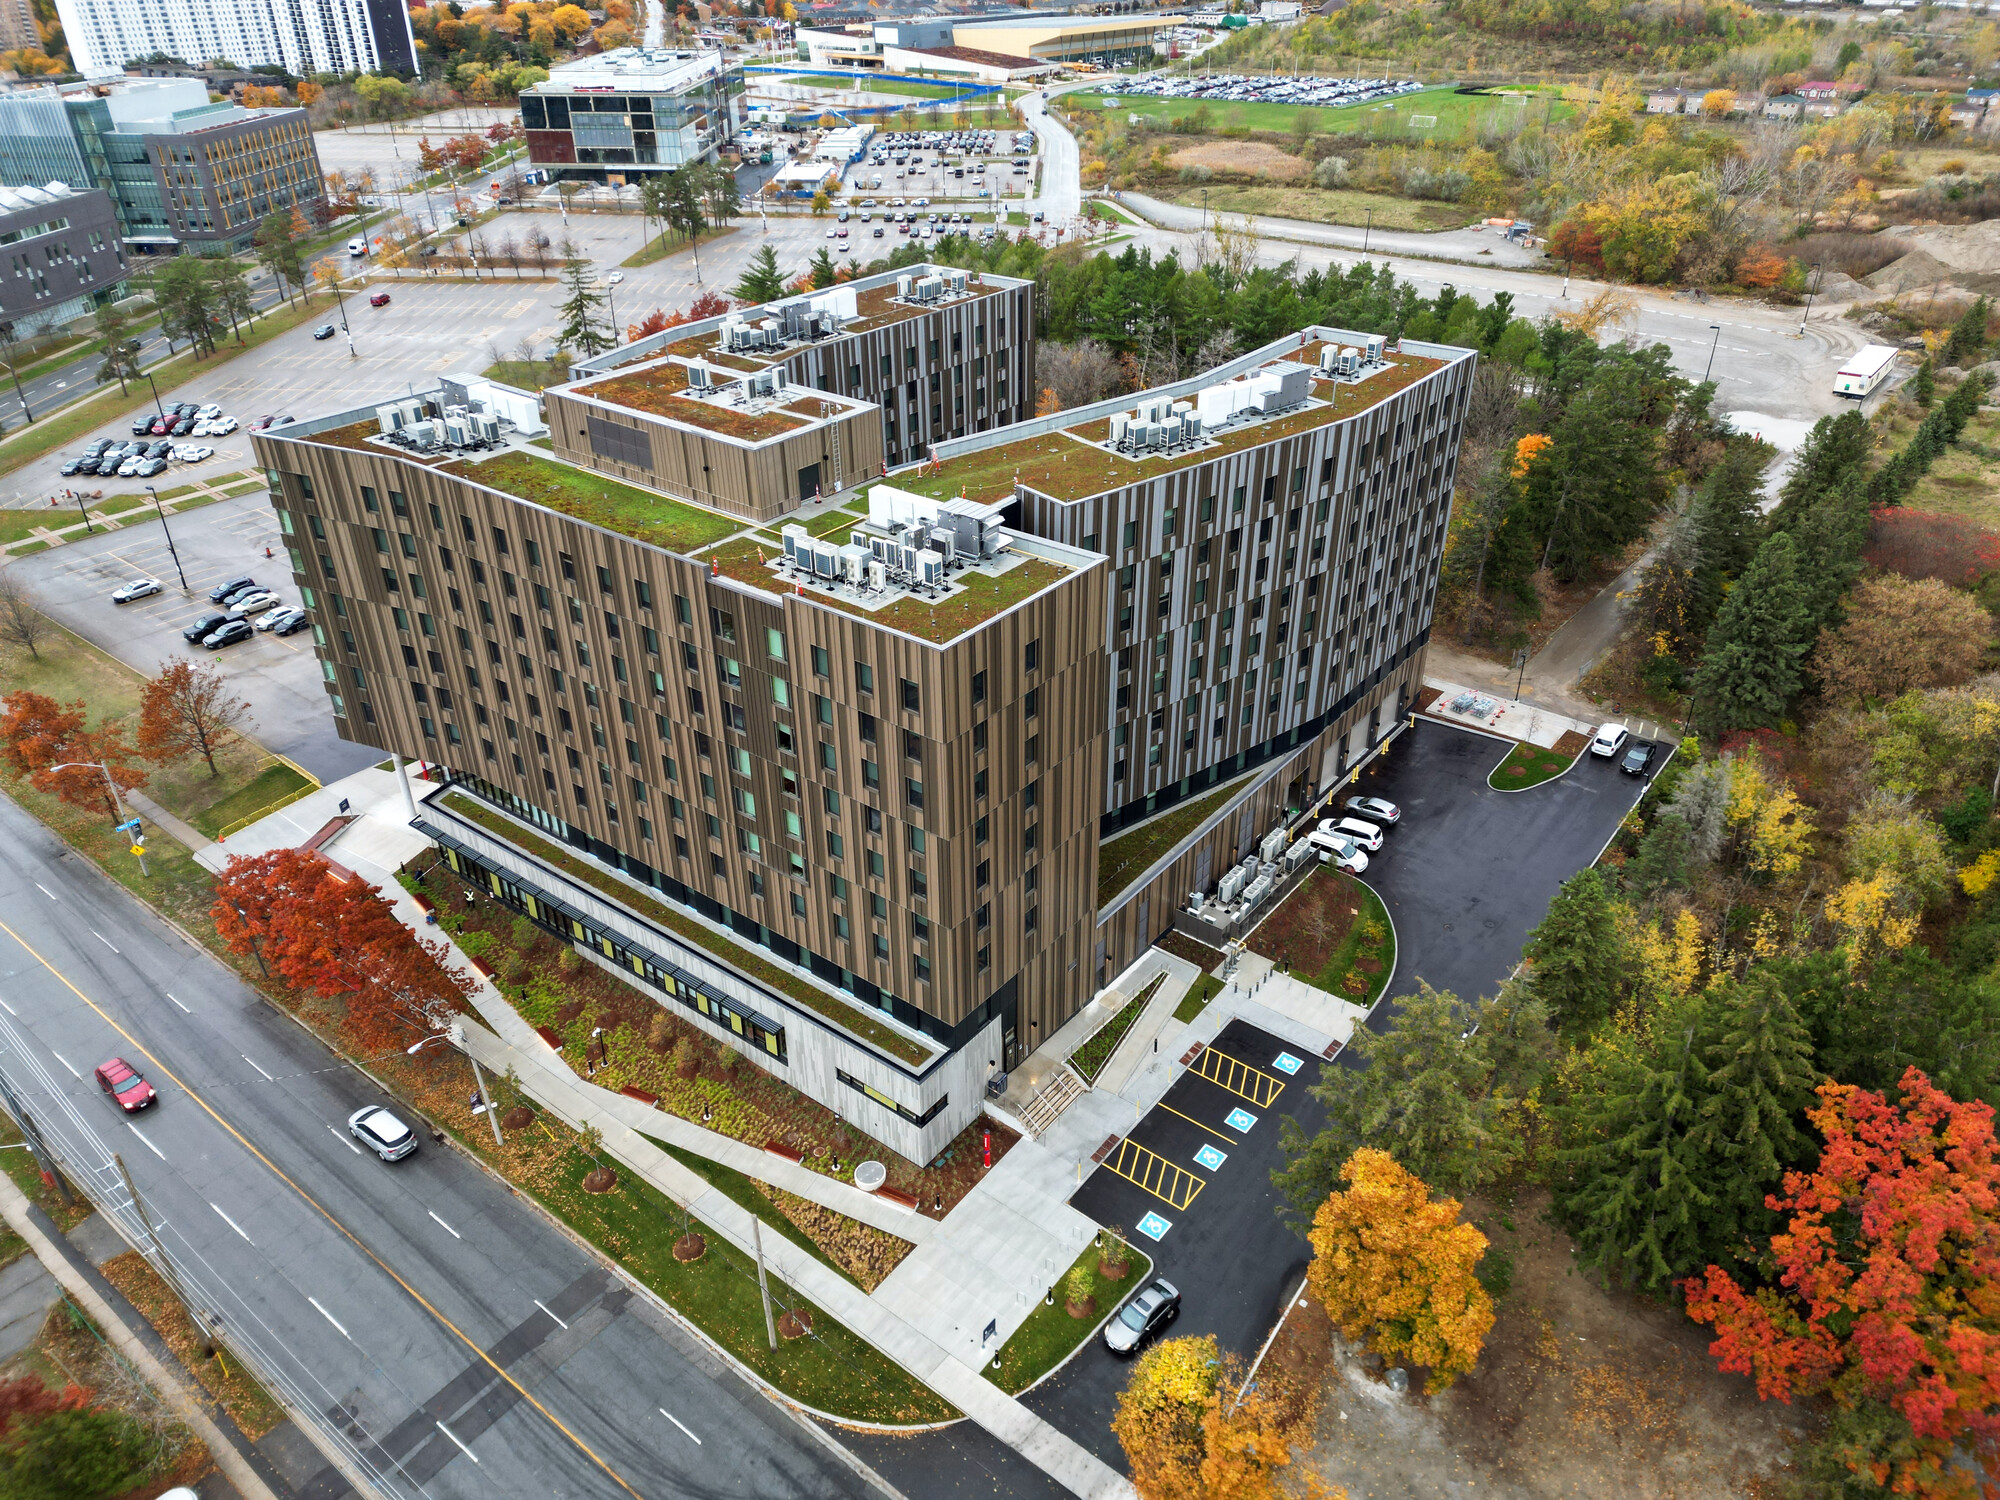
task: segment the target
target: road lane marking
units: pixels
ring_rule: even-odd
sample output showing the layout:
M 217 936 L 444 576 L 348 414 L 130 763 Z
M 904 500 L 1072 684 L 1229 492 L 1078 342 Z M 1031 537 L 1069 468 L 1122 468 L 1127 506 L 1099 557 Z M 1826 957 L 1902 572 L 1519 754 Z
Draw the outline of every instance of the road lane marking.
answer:
M 341 1323 L 336 1319 L 314 1298 L 309 1296 L 308 1301 L 349 1342 L 353 1342 L 351 1336 Z
M 476 1464 L 480 1462 L 476 1455 L 462 1442 L 440 1421 L 436 1421 L 435 1424 L 438 1430 L 442 1433 L 463 1453 Z
M 112 944 L 100 934 L 93 929 L 93 935 L 108 948 L 116 954 L 120 951 Z
M 18 1012 L 14 1011 L 12 1007 L 6 1003 L 4 999 L 0 999 L 0 1009 L 5 1009 L 8 1015 L 18 1018 Z
M 151 1064 L 157 1075 L 171 1080 L 222 1129 L 323 1218 L 340 1235 L 403 1290 L 408 1297 L 465 1346 L 469 1351 L 633 1500 L 644 1500 L 637 1490 L 592 1447 L 504 1367 L 484 1347 L 449 1318 L 398 1271 L 362 1241 L 360 1237 L 184 1081 L 7 923 L 0 919 L 0 932 L 17 944 Z
M 209 1206 L 247 1243 L 255 1244 L 247 1234 L 230 1216 L 211 1201 Z
M 360 1148 L 350 1139 L 330 1124 L 327 1128 L 352 1151 L 356 1154 L 363 1154 Z
M 569 1326 L 565 1321 L 545 1306 L 539 1299 L 535 1299 L 535 1305 L 567 1332 Z
M 76 1078 L 80 1081 L 82 1076 L 73 1065 L 59 1053 L 51 1049 L 52 1055 Z
M 192 1015 L 192 1010 L 170 992 L 163 992 L 170 1001 L 171 1001 L 185 1013 Z
M 127 1120 L 128 1129 L 157 1157 L 163 1161 L 167 1160 L 162 1151 L 143 1133 L 138 1130 L 135 1124 Z
M 1204 1122 L 1173 1107 L 1166 1104 L 1162 1101 L 1154 1107 L 1164 1109 L 1193 1124 L 1204 1131 L 1232 1144 L 1240 1144 L 1239 1138 L 1225 1134 Z
M 246 1055 L 238 1054 L 248 1063 L 262 1076 L 268 1081 L 275 1081 L 275 1078 L 263 1069 Z
M 452 1234 L 455 1239 L 462 1239 L 462 1235 L 433 1211 L 428 1215 L 448 1232 Z
M 1109 1170 L 1179 1210 L 1185 1210 L 1206 1186 L 1206 1181 L 1126 1137 L 1105 1163 Z
M 675 1417 L 663 1408 L 658 1408 L 662 1414 L 688 1437 L 699 1445 L 703 1443 L 701 1439 Z
M 53 900 L 60 900 L 55 893 L 49 890 L 46 886 L 42 886 L 39 882 L 35 882 L 38 889 L 42 890 L 44 894 L 48 896 Z

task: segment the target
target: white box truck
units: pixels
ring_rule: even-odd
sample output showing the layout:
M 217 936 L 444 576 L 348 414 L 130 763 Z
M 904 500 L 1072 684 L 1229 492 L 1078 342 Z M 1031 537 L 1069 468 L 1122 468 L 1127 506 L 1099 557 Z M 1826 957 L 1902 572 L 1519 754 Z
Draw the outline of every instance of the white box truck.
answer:
M 1870 345 L 1850 356 L 1836 374 L 1834 385 L 1834 395 L 1859 399 L 1864 398 L 1877 388 L 1893 369 L 1899 352 L 1895 347 Z

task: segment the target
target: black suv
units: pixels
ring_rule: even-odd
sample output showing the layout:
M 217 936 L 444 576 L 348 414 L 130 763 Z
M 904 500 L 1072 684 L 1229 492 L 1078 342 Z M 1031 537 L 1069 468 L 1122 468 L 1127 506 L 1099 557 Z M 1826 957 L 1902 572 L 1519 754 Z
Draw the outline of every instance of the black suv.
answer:
M 257 582 L 252 575 L 238 575 L 219 584 L 210 591 L 209 596 L 212 603 L 221 603 L 229 596 Z
M 190 643 L 198 643 L 229 621 L 228 614 L 214 611 L 204 613 L 182 631 L 183 638 Z

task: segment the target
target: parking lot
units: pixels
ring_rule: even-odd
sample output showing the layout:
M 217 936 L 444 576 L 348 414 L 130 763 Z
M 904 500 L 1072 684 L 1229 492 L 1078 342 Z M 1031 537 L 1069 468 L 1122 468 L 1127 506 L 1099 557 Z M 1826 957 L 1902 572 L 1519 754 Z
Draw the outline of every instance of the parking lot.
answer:
M 268 498 L 261 492 L 200 508 L 170 519 L 171 534 L 191 590 L 183 593 L 157 517 L 18 560 L 8 565 L 37 588 L 51 617 L 148 677 L 174 657 L 218 662 L 254 711 L 253 736 L 267 748 L 292 759 L 326 782 L 378 762 L 380 752 L 339 740 L 307 632 L 281 638 L 266 633 L 213 653 L 183 641 L 180 630 L 210 608 L 207 591 L 225 578 L 248 573 L 272 585 L 288 604 L 298 601 Z M 137 576 L 152 576 L 165 584 L 163 593 L 122 606 L 110 602 L 112 589 Z
M 1168 1336 L 1214 1334 L 1222 1349 L 1252 1358 L 1305 1269 L 1308 1246 L 1276 1217 L 1280 1199 L 1269 1173 L 1283 1163 L 1278 1122 L 1289 1114 L 1310 1132 L 1322 1123 L 1323 1111 L 1307 1091 L 1319 1078 L 1322 1061 L 1239 1019 L 1231 1022 L 1115 1147 L 1070 1202 L 1099 1223 L 1115 1226 L 1155 1261 L 1155 1271 L 1180 1289 L 1184 1305 Z M 1065 1369 L 1024 1398 L 1032 1409 L 1121 1471 L 1124 1459 L 1108 1426 L 1131 1365 L 1094 1338 Z
M 1423 85 L 1413 80 L 1342 77 L 1277 77 L 1206 73 L 1194 75 L 1161 72 L 1109 84 L 1106 89 L 1121 95 L 1328 107 L 1342 107 L 1399 97 L 1423 89 Z

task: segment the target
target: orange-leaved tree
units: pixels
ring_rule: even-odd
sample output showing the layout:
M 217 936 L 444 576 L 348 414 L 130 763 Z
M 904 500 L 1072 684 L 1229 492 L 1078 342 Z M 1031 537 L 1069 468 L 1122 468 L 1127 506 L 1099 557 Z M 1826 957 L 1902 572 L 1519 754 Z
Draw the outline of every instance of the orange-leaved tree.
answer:
M 1899 1081 L 1900 1102 L 1829 1079 L 1808 1117 L 1826 1139 L 1815 1171 L 1787 1173 L 1782 1191 L 1766 1201 L 1790 1220 L 1771 1240 L 1779 1285 L 1746 1290 L 1716 1266 L 1684 1284 L 1689 1314 L 1717 1331 L 1711 1350 L 1725 1370 L 1753 1376 L 1765 1399 L 1826 1394 L 1836 1403 L 1829 1455 L 1871 1491 L 1952 1500 L 2000 1492 L 1984 1475 L 2000 1474 L 2000 1183 L 1991 1106 L 1955 1101 L 1912 1066 Z
M 1299 1402 L 1272 1377 L 1245 1391 L 1240 1364 L 1234 1357 L 1222 1357 L 1212 1335 L 1164 1340 L 1141 1354 L 1120 1396 L 1111 1426 L 1125 1453 L 1140 1500 L 1278 1500 L 1278 1472 L 1290 1465 L 1290 1444 L 1310 1416 L 1311 1402 Z M 1345 1496 L 1308 1475 L 1301 1493 L 1311 1500 Z
M 197 667 L 185 659 L 174 659 L 143 686 L 136 746 L 140 753 L 160 764 L 199 754 L 205 759 L 212 777 L 219 775 L 214 755 L 240 737 L 250 722 L 251 705 L 232 691 L 218 664 L 210 663 Z
M 115 811 L 98 765 L 103 765 L 121 790 L 146 784 L 147 772 L 131 763 L 132 754 L 117 721 L 90 730 L 82 700 L 63 705 L 43 694 L 21 689 L 0 699 L 0 758 L 17 774 L 27 776 L 33 786 L 75 806 L 92 810 L 102 807 Z
M 376 888 L 311 852 L 283 848 L 262 855 L 232 857 L 217 883 L 211 914 L 220 935 L 237 954 L 255 954 L 288 983 L 325 997 L 346 996 L 345 1028 L 356 1042 L 370 1049 L 396 1044 L 410 1033 L 440 1030 L 462 1006 L 471 982 L 444 966 L 445 946 L 420 939 L 400 921 Z
M 1442 1390 L 1473 1369 L 1495 1318 L 1491 1300 L 1474 1273 L 1489 1241 L 1474 1227 L 1459 1221 L 1460 1204 L 1452 1198 L 1433 1200 L 1429 1188 L 1384 1151 L 1363 1147 L 1351 1155 L 1339 1172 L 1349 1189 L 1332 1193 L 1316 1212 L 1308 1238 L 1315 1255 L 1307 1274 L 1310 1288 L 1348 1340 L 1367 1336 L 1371 1348 L 1388 1359 L 1407 1359 L 1430 1370 L 1429 1389 Z

